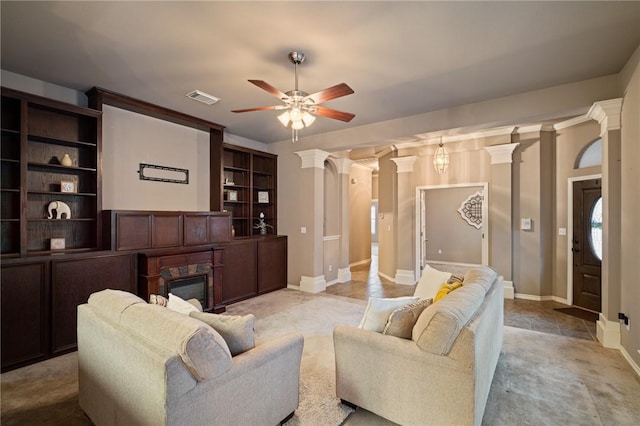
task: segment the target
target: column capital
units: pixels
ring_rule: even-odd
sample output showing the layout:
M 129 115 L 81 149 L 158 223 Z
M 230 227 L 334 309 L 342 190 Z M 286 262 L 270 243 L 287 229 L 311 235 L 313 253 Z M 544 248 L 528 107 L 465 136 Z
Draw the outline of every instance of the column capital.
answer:
M 401 157 L 391 158 L 394 163 L 396 163 L 397 169 L 397 173 L 413 172 L 413 167 L 415 162 L 417 158 L 416 156 L 409 156 L 405 157 Z
M 324 169 L 324 162 L 331 153 L 317 149 L 310 149 L 312 150 L 299 151 L 295 152 L 302 160 L 301 168 L 317 168 Z
M 490 154 L 491 158 L 491 164 L 495 164 L 512 163 L 512 154 L 515 149 L 520 143 L 512 143 L 508 144 L 504 144 L 483 147 Z
M 621 128 L 620 119 L 622 102 L 622 98 L 617 98 L 608 100 L 595 102 L 586 114 L 586 116 L 595 120 L 601 125 L 601 134 L 611 130 L 617 130 Z
M 353 165 L 354 161 L 350 159 L 346 158 L 338 158 L 332 161 L 336 164 L 336 166 L 339 174 L 347 174 L 347 176 L 350 172 L 351 166 Z

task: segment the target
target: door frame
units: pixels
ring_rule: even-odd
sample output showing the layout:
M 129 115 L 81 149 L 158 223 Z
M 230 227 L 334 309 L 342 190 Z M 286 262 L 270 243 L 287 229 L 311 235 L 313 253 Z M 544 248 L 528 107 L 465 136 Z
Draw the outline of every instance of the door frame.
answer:
M 415 195 L 415 233 L 414 237 L 415 245 L 414 273 L 417 281 L 421 278 L 421 250 L 422 238 L 420 234 L 420 230 L 422 203 L 421 192 L 430 190 L 469 187 L 482 187 L 483 195 L 482 215 L 483 219 L 482 226 L 482 265 L 488 265 L 489 260 L 489 232 L 490 228 L 489 217 L 489 199 L 488 182 L 478 182 L 474 183 L 449 184 L 441 185 L 436 185 L 416 186 Z
M 567 207 L 567 233 L 566 237 L 567 253 L 567 304 L 573 307 L 573 258 L 572 245 L 570 242 L 572 238 L 573 230 L 573 182 L 595 179 L 602 179 L 602 174 L 597 174 L 574 177 L 569 177 L 567 185 L 568 190 Z M 605 254 L 603 251 L 603 258 Z

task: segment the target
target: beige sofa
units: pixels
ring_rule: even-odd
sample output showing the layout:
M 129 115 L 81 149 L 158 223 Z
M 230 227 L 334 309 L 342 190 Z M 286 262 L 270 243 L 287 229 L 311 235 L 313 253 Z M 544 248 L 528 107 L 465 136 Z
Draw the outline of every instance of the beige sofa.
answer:
M 394 422 L 404 425 L 477 425 L 481 423 L 488 395 L 503 341 L 503 280 L 490 268 L 480 267 L 469 270 L 464 276 L 464 285 L 428 307 L 421 313 L 412 331 L 412 339 L 405 339 L 347 326 L 337 326 L 334 330 L 337 396 L 344 402 L 361 407 Z
M 299 370 L 303 345 L 303 335 L 289 335 L 264 343 L 257 344 L 254 348 L 233 357 L 222 336 L 204 322 L 161 306 L 148 304 L 136 296 L 126 292 L 107 290 L 92 294 L 87 304 L 79 305 L 78 313 L 79 404 L 95 425 L 275 425 L 292 415 L 299 402 Z

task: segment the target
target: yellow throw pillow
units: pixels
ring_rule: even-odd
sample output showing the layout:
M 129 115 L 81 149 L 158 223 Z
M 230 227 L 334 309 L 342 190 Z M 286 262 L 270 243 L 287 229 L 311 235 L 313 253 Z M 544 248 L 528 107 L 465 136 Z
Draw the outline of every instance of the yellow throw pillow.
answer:
M 438 301 L 439 300 L 451 292 L 460 287 L 463 285 L 462 282 L 457 281 L 451 284 L 447 283 L 443 283 L 440 289 L 434 298 L 434 302 Z

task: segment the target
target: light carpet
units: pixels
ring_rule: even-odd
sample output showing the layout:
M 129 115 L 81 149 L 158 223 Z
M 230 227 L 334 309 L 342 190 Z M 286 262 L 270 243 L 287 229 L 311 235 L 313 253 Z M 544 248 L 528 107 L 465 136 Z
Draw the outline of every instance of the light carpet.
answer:
M 557 425 L 574 424 L 597 425 L 623 425 L 640 424 L 640 380 L 618 351 L 601 347 L 598 343 L 505 326 L 505 341 L 492 386 L 483 421 L 484 425 Z M 228 306 L 229 314 L 253 313 L 256 317 L 256 336 L 260 341 L 293 331 L 303 332 L 305 340 L 301 369 L 300 406 L 287 426 L 307 425 L 388 426 L 393 423 L 360 409 L 354 411 L 341 404 L 335 395 L 335 372 L 332 336 L 333 327 L 338 324 L 358 325 L 366 305 L 365 301 L 323 294 L 317 295 L 286 289 Z M 2 425 L 85 425 L 90 423 L 77 404 L 77 356 L 73 353 L 2 375 Z

